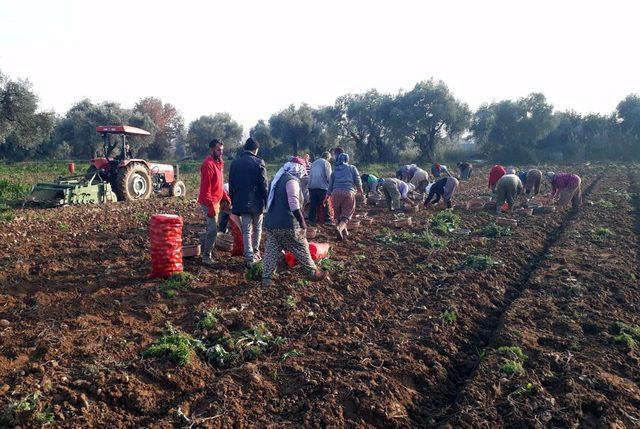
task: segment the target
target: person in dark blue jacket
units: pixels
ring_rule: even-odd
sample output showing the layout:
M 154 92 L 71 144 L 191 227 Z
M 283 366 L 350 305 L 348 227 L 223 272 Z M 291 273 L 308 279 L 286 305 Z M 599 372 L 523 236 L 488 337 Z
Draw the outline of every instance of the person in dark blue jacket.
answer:
M 267 205 L 268 189 L 266 168 L 263 160 L 256 156 L 260 145 L 257 141 L 250 137 L 245 141 L 244 150 L 231 164 L 229 175 L 229 192 L 232 203 L 232 213 L 241 217 L 245 264 L 249 266 L 259 260 L 259 246 L 262 229 L 263 214 Z

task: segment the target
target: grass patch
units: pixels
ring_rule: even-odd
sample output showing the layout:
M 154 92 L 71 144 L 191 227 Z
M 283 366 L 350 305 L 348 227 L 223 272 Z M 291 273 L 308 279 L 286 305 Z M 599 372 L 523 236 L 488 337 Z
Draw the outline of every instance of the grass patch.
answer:
M 193 356 L 199 351 L 204 351 L 205 347 L 202 341 L 196 339 L 185 333 L 178 331 L 169 324 L 167 324 L 161 336 L 150 346 L 142 352 L 142 357 L 151 357 L 155 358 L 166 359 L 180 366 L 191 365 Z
M 167 298 L 173 298 L 177 293 L 177 291 L 184 291 L 190 288 L 195 277 L 191 274 L 187 272 L 183 272 L 174 274 L 165 280 L 159 287 L 160 291 L 164 293 Z
M 462 265 L 466 267 L 474 268 L 475 269 L 482 270 L 486 269 L 490 267 L 501 265 L 501 262 L 493 260 L 490 256 L 484 255 L 468 255 L 466 259 Z
M 512 233 L 511 228 L 502 226 L 494 222 L 492 222 L 487 225 L 481 230 L 481 235 L 485 237 L 497 238 L 505 236 L 510 236 Z
M 12 210 L 8 206 L 4 204 L 0 204 L 0 223 L 1 223 L 5 221 L 9 221 L 13 220 L 14 216 L 14 214 Z
M 31 185 L 16 183 L 6 179 L 0 179 L 0 201 L 5 201 L 10 202 L 21 201 L 25 199 L 29 193 L 31 189 Z
M 207 347 L 205 354 L 207 360 L 220 367 L 231 367 L 242 363 L 242 362 L 254 360 L 273 347 L 283 344 L 286 340 L 281 337 L 274 337 L 262 323 L 245 330 L 232 332 L 223 334 L 214 339 L 212 343 Z
M 456 228 L 460 221 L 460 217 L 456 214 L 449 211 L 439 211 L 431 220 L 431 228 L 437 232 L 441 234 L 446 234 L 452 229 Z
M 263 261 L 259 261 L 258 263 L 254 264 L 249 268 L 248 268 L 246 273 L 245 274 L 245 279 L 248 281 L 258 281 L 262 279 L 263 273 Z
M 220 309 L 216 307 L 210 307 L 210 308 L 203 310 L 195 326 L 199 329 L 208 329 L 214 326 L 218 323 L 218 317 L 221 313 Z
M 447 309 L 441 313 L 440 317 L 442 321 L 445 325 L 452 325 L 456 323 L 458 316 L 456 311 Z

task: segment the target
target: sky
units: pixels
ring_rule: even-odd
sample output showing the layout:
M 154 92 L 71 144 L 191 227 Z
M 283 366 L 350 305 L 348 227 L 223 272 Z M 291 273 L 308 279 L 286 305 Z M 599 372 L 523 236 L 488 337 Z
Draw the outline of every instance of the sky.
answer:
M 73 104 L 86 96 L 94 102 L 115 101 L 128 108 L 145 96 L 155 96 L 178 107 L 188 123 L 202 115 L 228 112 L 247 129 L 292 104 L 305 102 L 313 106 L 331 105 L 338 96 L 375 88 L 388 94 L 411 89 L 417 82 L 431 78 L 445 81 L 456 97 L 468 103 L 473 110 L 485 102 L 520 98 L 532 92 L 543 92 L 558 111 L 572 109 L 580 113 L 610 113 L 627 94 L 640 92 L 639 1 L 510 0 L 386 1 L 268 1 L 179 1 L 116 0 L 97 2 L 74 0 L 0 0 L 0 71 L 11 78 L 28 78 L 40 99 L 42 109 L 64 114 Z

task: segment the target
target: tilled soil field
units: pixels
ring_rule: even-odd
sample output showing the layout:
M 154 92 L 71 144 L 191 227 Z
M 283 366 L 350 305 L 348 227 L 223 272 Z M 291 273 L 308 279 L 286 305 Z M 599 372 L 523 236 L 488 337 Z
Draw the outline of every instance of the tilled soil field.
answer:
M 621 174 L 605 166 L 571 168 L 582 176 L 586 203 L 581 210 L 529 216 L 517 212 L 508 216 L 520 222 L 504 237 L 482 232 L 496 217 L 488 211 L 459 211 L 459 228 L 472 230 L 468 236 L 446 233 L 425 239 L 435 211 L 416 212 L 413 226 L 398 231 L 386 210 L 363 207 L 375 219 L 372 225 L 352 232 L 349 242 L 336 244 L 326 265 L 332 278 L 322 283 L 305 282 L 298 269 L 287 270 L 270 289 L 246 278 L 241 259 L 218 253 L 215 268 L 201 268 L 197 259 L 185 260 L 185 269 L 196 278 L 170 298 L 159 280 L 149 280 L 147 217 L 154 213 L 177 213 L 185 218 L 185 242 L 195 241 L 203 223 L 196 202 L 164 198 L 105 206 L 16 211 L 16 219 L 0 226 L 0 319 L 7 319 L 0 329 L 0 421 L 7 425 L 30 427 L 46 424 L 56 427 L 301 427 L 638 427 L 640 398 L 638 360 L 638 244 L 640 173 L 630 167 Z M 200 351 L 185 365 L 141 354 L 160 336 L 167 325 L 206 342 L 225 333 L 244 332 L 258 326 L 283 340 L 274 341 L 245 362 L 224 365 Z M 483 194 L 486 174 L 478 174 L 460 190 L 460 202 Z M 203 309 L 219 308 L 214 325 L 204 328 L 199 322 Z M 335 242 L 332 230 L 322 229 L 316 241 Z

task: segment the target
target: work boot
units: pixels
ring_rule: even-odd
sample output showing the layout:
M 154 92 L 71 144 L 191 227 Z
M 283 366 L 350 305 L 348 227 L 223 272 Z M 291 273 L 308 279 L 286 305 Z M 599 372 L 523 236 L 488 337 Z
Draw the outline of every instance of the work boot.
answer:
M 210 256 L 209 258 L 204 257 L 203 259 L 202 257 L 202 265 L 209 267 L 213 267 L 215 264 L 213 260 Z
M 309 274 L 308 277 L 309 280 L 314 282 L 318 282 L 323 280 L 327 278 L 327 273 L 326 271 L 317 269 Z

